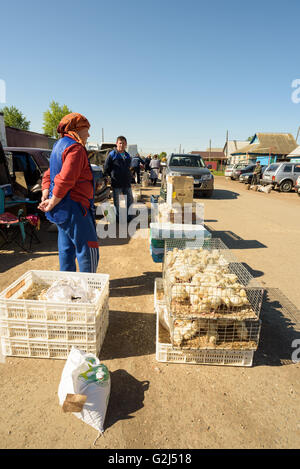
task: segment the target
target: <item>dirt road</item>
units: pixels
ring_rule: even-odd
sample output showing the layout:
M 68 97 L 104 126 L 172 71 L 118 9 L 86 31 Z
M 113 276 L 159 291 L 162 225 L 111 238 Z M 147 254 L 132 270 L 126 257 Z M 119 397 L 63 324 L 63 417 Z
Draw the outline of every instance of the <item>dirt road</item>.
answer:
M 291 303 L 300 304 L 299 276 L 300 272 L 299 240 L 300 222 L 298 215 L 300 200 L 295 193 L 285 194 L 273 193 L 269 194 L 247 191 L 244 185 L 217 177 L 214 198 L 205 201 L 205 224 L 215 237 L 221 238 L 251 272 L 268 289 L 263 308 L 261 340 L 251 368 L 240 367 L 185 365 L 158 363 L 155 358 L 155 317 L 153 309 L 153 290 L 154 278 L 161 275 L 161 265 L 153 262 L 150 256 L 148 239 L 102 240 L 101 245 L 101 257 L 98 272 L 110 273 L 110 324 L 100 356 L 111 372 L 112 390 L 107 414 L 105 435 L 97 441 L 97 448 L 148 448 L 155 449 L 172 448 L 298 448 L 300 439 L 300 426 L 299 363 L 292 363 L 292 341 L 300 338 L 299 326 L 300 314 Z M 71 414 L 64 414 L 58 404 L 57 391 L 65 361 L 7 357 L 5 364 L 0 364 L 1 394 L 0 408 L 1 418 L 0 424 L 1 448 L 92 448 L 97 432 Z M 42 243 L 34 254 L 0 252 L 0 286 L 1 290 L 29 269 L 58 269 L 56 234 L 41 231 Z M 150 194 L 159 192 L 148 189 L 143 192 L 148 203 Z

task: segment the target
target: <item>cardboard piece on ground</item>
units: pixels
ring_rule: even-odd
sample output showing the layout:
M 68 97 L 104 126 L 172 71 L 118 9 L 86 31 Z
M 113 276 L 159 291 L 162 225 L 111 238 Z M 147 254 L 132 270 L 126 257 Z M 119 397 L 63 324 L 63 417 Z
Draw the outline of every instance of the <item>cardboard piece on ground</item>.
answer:
M 64 412 L 81 412 L 82 409 L 86 401 L 87 397 L 86 395 L 78 394 L 67 394 L 64 402 L 62 408 Z

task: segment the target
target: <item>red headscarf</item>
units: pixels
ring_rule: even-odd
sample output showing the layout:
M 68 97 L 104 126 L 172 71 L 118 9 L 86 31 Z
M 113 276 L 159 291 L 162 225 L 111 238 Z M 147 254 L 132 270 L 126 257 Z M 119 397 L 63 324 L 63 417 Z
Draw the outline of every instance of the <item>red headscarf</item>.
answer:
M 88 120 L 82 115 L 78 113 L 70 113 L 62 118 L 57 128 L 57 132 L 61 134 L 62 137 L 66 135 L 70 136 L 83 145 L 83 143 L 80 137 L 77 132 L 81 129 L 86 127 L 89 128 L 90 124 Z

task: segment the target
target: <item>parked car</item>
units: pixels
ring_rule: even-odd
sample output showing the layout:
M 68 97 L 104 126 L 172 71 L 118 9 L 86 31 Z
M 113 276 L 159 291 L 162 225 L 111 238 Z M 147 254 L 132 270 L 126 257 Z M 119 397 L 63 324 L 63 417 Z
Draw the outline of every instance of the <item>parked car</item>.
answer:
M 41 182 L 43 173 L 49 168 L 49 158 L 51 153 L 50 149 L 33 148 L 23 147 L 4 147 L 4 149 L 13 185 L 13 189 L 20 192 L 31 200 L 41 200 Z
M 279 162 L 271 164 L 267 167 L 260 182 L 263 185 L 273 184 L 273 188 L 278 189 L 282 192 L 290 192 L 293 188 L 295 184 L 300 173 L 300 163 Z
M 104 178 L 103 168 L 104 167 L 92 164 L 91 163 L 91 167 L 93 172 L 95 184 L 95 202 L 103 202 L 107 201 L 110 196 L 110 189 L 108 185 L 107 186 L 107 181 L 105 177 Z
M 251 184 L 253 177 L 255 165 L 250 165 L 240 172 L 242 173 L 241 174 L 239 178 L 239 182 L 249 184 Z M 261 167 L 262 172 L 262 176 L 267 166 L 265 165 Z
M 231 178 L 234 166 L 235 165 L 227 165 L 225 168 L 225 169 L 224 173 L 225 177 L 229 177 Z
M 299 197 L 300 195 L 300 175 L 299 175 L 296 181 L 295 188 L 296 193 L 297 193 Z
M 233 180 L 238 180 L 241 173 L 241 170 L 245 169 L 248 165 L 248 163 L 237 163 L 239 164 L 235 164 L 232 171 L 231 178 Z
M 213 195 L 214 185 L 214 177 L 205 163 L 200 154 L 172 154 L 168 157 L 165 172 L 166 177 L 170 175 L 174 175 L 191 176 L 194 178 L 194 194 L 200 194 L 206 197 L 210 197 Z
M 40 201 L 42 192 L 41 188 L 42 178 L 44 173 L 49 167 L 49 161 L 51 153 L 51 149 L 47 149 L 18 147 L 4 147 L 4 150 L 14 190 L 17 190 L 27 197 L 31 200 L 36 200 Z M 95 202 L 101 202 L 107 200 L 109 195 L 109 189 L 107 186 L 106 179 L 104 178 L 102 168 L 96 165 L 91 164 L 92 169 L 95 177 Z

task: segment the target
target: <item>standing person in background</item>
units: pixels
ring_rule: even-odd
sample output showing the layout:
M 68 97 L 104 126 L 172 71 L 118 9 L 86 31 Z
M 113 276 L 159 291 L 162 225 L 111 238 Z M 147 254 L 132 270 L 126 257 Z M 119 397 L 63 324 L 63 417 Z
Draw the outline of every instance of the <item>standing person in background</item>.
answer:
M 60 267 L 60 271 L 76 271 L 76 258 L 81 272 L 96 273 L 99 259 L 98 240 L 95 225 L 93 173 L 89 162 L 85 145 L 89 135 L 90 124 L 85 117 L 77 113 L 71 113 L 63 117 L 56 131 L 61 134 L 61 138 L 54 145 L 50 158 L 50 167 L 44 174 L 42 182 L 42 199 L 38 208 L 45 212 L 47 219 L 51 222 L 56 224 L 58 229 L 58 247 Z
M 144 165 L 145 171 L 149 171 L 150 169 L 151 155 L 148 155 L 145 159 Z
M 254 170 L 252 181 L 252 185 L 257 185 L 261 182 L 260 181 L 262 174 L 262 168 L 260 164 L 260 161 L 257 161 L 256 164 L 256 166 Z
M 133 171 L 133 175 L 134 179 L 137 184 L 140 184 L 140 173 L 141 165 L 144 166 L 144 162 L 141 158 L 139 154 L 138 153 L 133 157 L 132 158 L 131 163 L 131 167 Z
M 104 164 L 104 176 L 110 176 L 111 180 L 111 185 L 113 192 L 113 197 L 116 213 L 117 223 L 119 220 L 120 195 L 124 193 L 125 199 L 126 210 L 127 216 L 127 221 L 130 221 L 130 217 L 128 214 L 129 209 L 133 202 L 133 198 L 131 186 L 131 181 L 132 175 L 130 170 L 131 166 L 131 157 L 125 150 L 127 146 L 127 139 L 123 136 L 118 136 L 116 143 L 116 149 L 110 152 Z
M 153 158 L 150 163 L 149 167 L 151 171 L 150 174 L 150 178 L 152 182 L 153 186 L 155 186 L 159 175 L 160 167 L 160 159 L 159 161 L 158 156 L 157 154 L 153 156 Z

